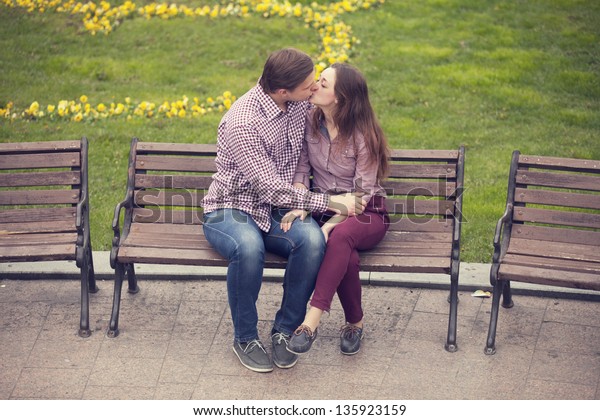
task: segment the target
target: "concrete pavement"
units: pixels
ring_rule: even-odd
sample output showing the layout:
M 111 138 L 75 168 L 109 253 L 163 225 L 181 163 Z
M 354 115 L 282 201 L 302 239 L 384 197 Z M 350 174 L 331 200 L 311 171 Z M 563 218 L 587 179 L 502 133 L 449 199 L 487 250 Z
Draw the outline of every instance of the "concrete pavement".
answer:
M 242 367 L 231 349 L 232 333 L 223 270 L 194 267 L 139 266 L 140 294 L 123 294 L 119 337 L 112 339 L 105 337 L 112 304 L 113 273 L 108 264 L 108 252 L 95 252 L 94 261 L 100 291 L 90 298 L 91 338 L 78 338 L 79 300 L 78 270 L 73 263 L 0 263 L 0 399 L 83 400 L 151 399 L 156 400 L 455 400 L 519 399 L 600 400 L 600 293 L 596 293 L 513 283 L 515 307 L 501 310 L 498 327 L 496 356 L 486 356 L 483 351 L 488 327 L 491 299 L 470 296 L 475 289 L 490 290 L 488 264 L 461 264 L 458 323 L 458 353 L 447 353 L 444 348 L 448 319 L 448 276 L 363 274 L 366 335 L 360 354 L 350 357 L 340 354 L 338 331 L 343 322 L 342 311 L 336 299 L 330 315 L 325 317 L 312 350 L 293 368 L 260 375 Z M 280 270 L 269 270 L 258 302 L 261 337 L 270 352 L 270 325 L 281 299 Z

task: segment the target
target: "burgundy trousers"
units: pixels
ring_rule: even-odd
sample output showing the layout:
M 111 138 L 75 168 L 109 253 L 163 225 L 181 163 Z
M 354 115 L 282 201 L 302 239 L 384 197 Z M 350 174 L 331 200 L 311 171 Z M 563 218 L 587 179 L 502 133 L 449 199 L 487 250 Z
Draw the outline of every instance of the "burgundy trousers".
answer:
M 329 312 L 336 291 L 343 308 L 347 323 L 356 323 L 363 319 L 361 283 L 359 275 L 360 267 L 360 261 L 358 252 L 374 248 L 383 238 L 389 226 L 389 221 L 385 207 L 385 198 L 378 196 L 372 197 L 365 210 L 361 215 L 349 218 L 335 226 L 328 239 L 325 255 L 320 268 L 310 306 Z M 327 219 L 326 215 L 314 215 L 316 220 L 321 224 Z

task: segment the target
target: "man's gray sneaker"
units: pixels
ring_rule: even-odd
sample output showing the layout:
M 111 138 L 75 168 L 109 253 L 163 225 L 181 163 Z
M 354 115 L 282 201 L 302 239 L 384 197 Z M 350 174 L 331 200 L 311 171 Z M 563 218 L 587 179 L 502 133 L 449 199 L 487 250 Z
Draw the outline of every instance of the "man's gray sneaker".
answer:
M 273 365 L 271 360 L 261 342 L 257 339 L 256 339 L 246 343 L 240 343 L 234 340 L 233 348 L 234 352 L 238 357 L 243 366 L 251 370 L 257 372 L 271 372 L 273 369 Z
M 277 332 L 272 335 L 272 347 L 273 363 L 278 367 L 284 369 L 290 368 L 294 366 L 298 360 L 298 355 L 294 354 L 287 350 L 287 346 L 289 342 L 290 336 L 279 332 Z

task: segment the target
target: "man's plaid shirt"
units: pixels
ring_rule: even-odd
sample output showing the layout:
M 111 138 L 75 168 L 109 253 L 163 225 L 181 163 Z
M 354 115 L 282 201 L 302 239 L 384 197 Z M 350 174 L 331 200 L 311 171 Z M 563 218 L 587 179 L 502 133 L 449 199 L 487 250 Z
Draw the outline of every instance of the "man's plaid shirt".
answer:
M 271 207 L 298 208 L 322 212 L 326 210 L 329 196 L 295 188 L 291 185 L 302 147 L 307 112 L 310 106 L 309 102 L 288 102 L 287 112 L 282 111 L 268 94 L 258 84 L 237 100 L 223 118 L 218 128 L 216 165 L 217 169 L 203 203 L 205 213 L 224 208 L 235 208 L 250 214 L 261 230 L 267 232 L 271 224 Z

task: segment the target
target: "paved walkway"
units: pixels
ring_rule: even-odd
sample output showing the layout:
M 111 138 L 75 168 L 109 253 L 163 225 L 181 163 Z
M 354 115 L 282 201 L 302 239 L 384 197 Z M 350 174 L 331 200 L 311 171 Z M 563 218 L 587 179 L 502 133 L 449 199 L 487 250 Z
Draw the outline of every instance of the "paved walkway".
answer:
M 188 267 L 139 267 L 141 293 L 123 296 L 119 336 L 113 340 L 105 336 L 112 304 L 112 276 L 107 253 L 94 253 L 100 291 L 90 298 L 92 337 L 83 340 L 76 335 L 79 316 L 79 284 L 74 263 L 0 264 L 0 399 L 83 400 L 132 399 L 323 400 L 452 400 L 521 399 L 600 400 L 600 293 L 574 294 L 564 290 L 515 286 L 515 307 L 500 311 L 496 356 L 485 356 L 484 351 L 491 299 L 470 296 L 475 289 L 489 289 L 487 264 L 462 264 L 458 327 L 458 353 L 448 353 L 443 349 L 448 326 L 447 277 L 415 276 L 381 276 L 365 274 L 364 301 L 367 334 L 361 352 L 352 358 L 339 353 L 338 329 L 342 323 L 342 312 L 337 300 L 329 317 L 325 317 L 313 349 L 292 369 L 257 375 L 241 366 L 231 349 L 232 329 L 222 272 L 210 272 Z M 259 299 L 260 332 L 270 352 L 268 333 L 282 294 L 277 272 L 269 272 Z

